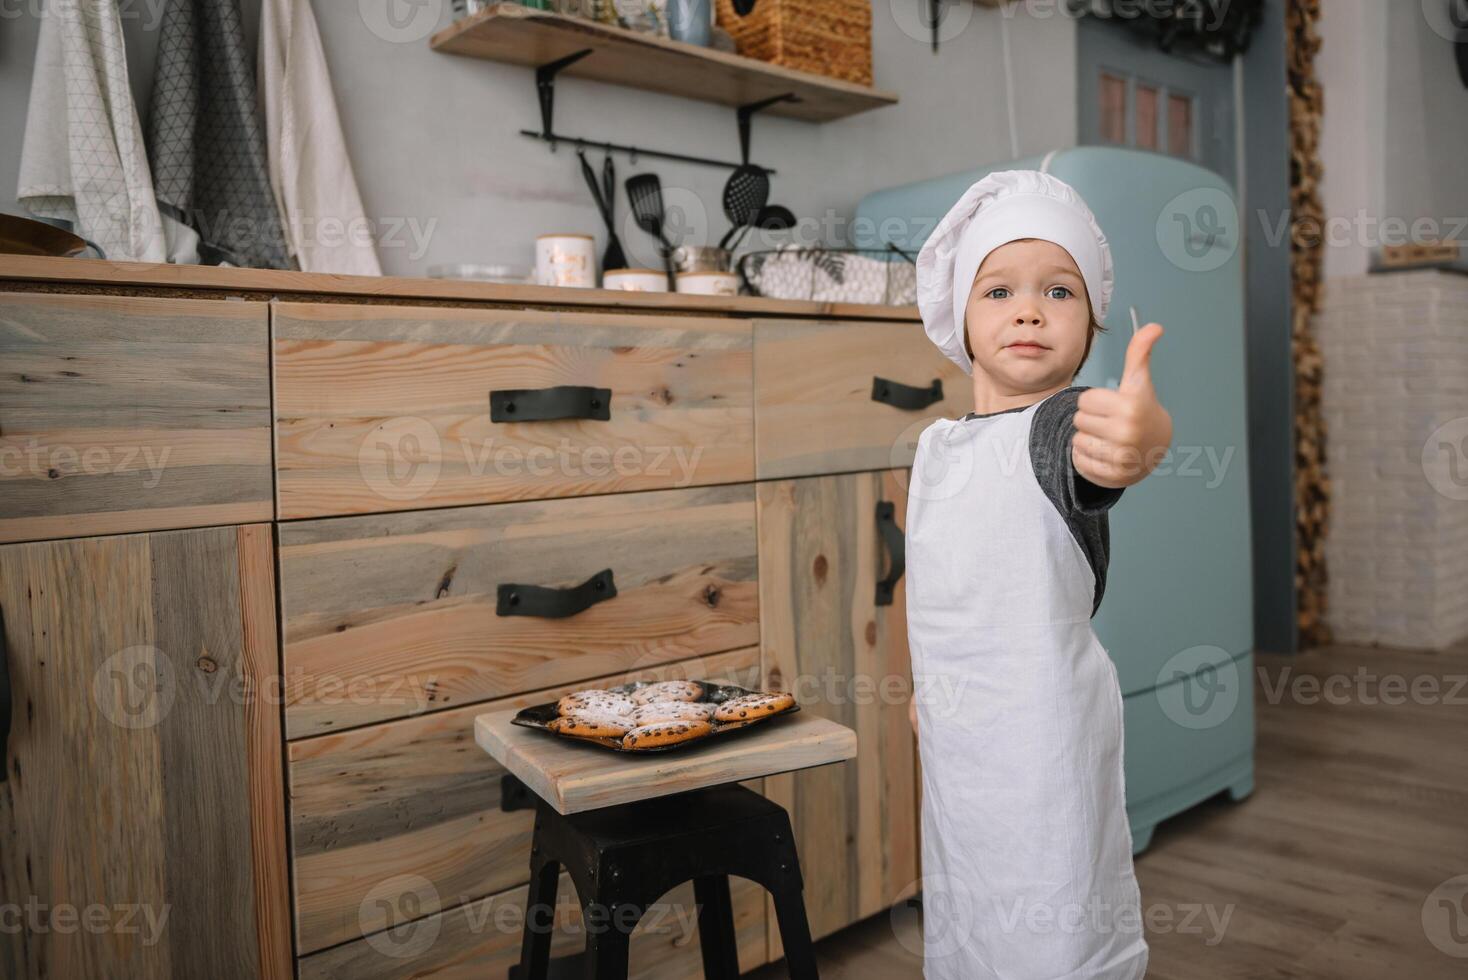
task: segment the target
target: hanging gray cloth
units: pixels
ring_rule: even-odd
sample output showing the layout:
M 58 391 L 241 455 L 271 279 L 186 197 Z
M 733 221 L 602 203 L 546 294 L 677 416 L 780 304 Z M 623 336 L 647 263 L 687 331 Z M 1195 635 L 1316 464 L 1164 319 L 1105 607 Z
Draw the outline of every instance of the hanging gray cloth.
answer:
M 295 269 L 288 254 L 278 208 L 269 182 L 265 144 L 259 120 L 253 58 L 246 42 L 238 0 L 168 0 L 161 27 L 146 145 L 159 207 L 169 224 L 169 259 L 260 268 Z M 197 232 L 197 259 L 192 256 L 193 233 Z

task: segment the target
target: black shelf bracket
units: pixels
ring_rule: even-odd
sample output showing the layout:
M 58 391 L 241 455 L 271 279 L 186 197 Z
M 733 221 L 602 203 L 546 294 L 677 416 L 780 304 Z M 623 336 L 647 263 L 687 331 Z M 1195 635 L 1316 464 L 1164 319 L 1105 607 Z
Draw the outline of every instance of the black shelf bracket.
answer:
M 786 93 L 739 106 L 737 110 L 738 128 L 742 159 L 745 164 L 749 163 L 750 127 L 750 120 L 754 113 L 775 104 L 786 101 L 793 102 L 800 102 L 800 98 L 793 93 Z
M 539 131 L 520 129 L 520 135 L 548 142 L 553 153 L 561 141 L 582 149 L 599 149 L 604 151 L 626 153 L 635 164 L 639 156 L 644 156 L 728 169 L 738 169 L 742 163 L 668 151 L 657 150 L 557 133 L 554 129 L 555 80 L 559 72 L 593 53 L 594 49 L 588 48 L 536 67 L 535 76 L 542 125 Z M 743 163 L 748 163 L 749 117 L 755 112 L 781 101 L 801 101 L 793 92 L 779 95 L 737 107 Z M 769 174 L 777 173 L 773 168 L 763 168 Z
M 553 133 L 554 85 L 556 75 L 562 70 L 592 53 L 593 49 L 587 48 L 536 68 L 536 84 L 542 119 L 542 136 L 551 141 L 553 149 L 555 141 Z

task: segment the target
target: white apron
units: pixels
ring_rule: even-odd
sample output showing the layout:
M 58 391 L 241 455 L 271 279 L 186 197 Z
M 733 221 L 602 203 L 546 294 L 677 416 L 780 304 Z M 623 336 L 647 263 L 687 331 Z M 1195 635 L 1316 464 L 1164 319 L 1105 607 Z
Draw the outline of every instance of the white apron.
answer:
M 1038 484 L 1029 453 L 1029 433 L 1038 403 L 1021 410 L 968 419 L 940 419 L 922 432 L 912 475 L 906 521 L 906 599 L 922 773 L 921 848 L 926 980 L 1133 980 L 1144 976 L 1148 955 L 1125 806 L 1122 701 L 1115 667 L 1091 627 L 1094 574 L 1065 520 Z

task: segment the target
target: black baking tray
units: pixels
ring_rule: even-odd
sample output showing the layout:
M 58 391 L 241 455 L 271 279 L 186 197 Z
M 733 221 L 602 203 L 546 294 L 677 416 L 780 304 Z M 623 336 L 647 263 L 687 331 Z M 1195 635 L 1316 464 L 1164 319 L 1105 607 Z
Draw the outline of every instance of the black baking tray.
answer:
M 769 721 L 787 717 L 801 710 L 798 702 L 786 711 L 756 719 L 736 722 L 712 722 L 712 730 L 709 734 L 675 744 L 639 749 L 625 749 L 618 738 L 561 735 L 548 729 L 547 724 L 558 716 L 558 700 L 527 707 L 518 712 L 511 721 L 515 725 L 543 730 L 549 735 L 566 741 L 594 744 L 612 751 L 632 755 L 641 755 L 687 748 L 706 743 L 716 737 L 730 735 L 756 728 Z M 689 679 L 704 686 L 705 694 L 701 701 L 717 704 L 742 695 L 764 693 L 739 686 L 706 680 Z M 641 681 L 607 687 L 608 691 L 627 694 L 655 682 Z

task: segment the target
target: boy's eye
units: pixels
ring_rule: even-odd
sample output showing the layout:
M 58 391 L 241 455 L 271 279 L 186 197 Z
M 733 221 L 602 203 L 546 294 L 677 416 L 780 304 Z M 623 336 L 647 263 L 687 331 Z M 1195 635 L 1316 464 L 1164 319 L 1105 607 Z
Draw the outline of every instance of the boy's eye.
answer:
M 1051 294 L 1058 290 L 1062 295 L 1054 298 L 1064 299 L 1072 295 L 1071 291 L 1068 287 L 1062 286 L 1053 286 L 1049 291 Z
M 1008 287 L 995 287 L 989 291 L 988 296 L 997 299 L 1003 299 L 1008 298 Z M 997 294 L 1006 294 L 1004 295 L 995 295 Z

